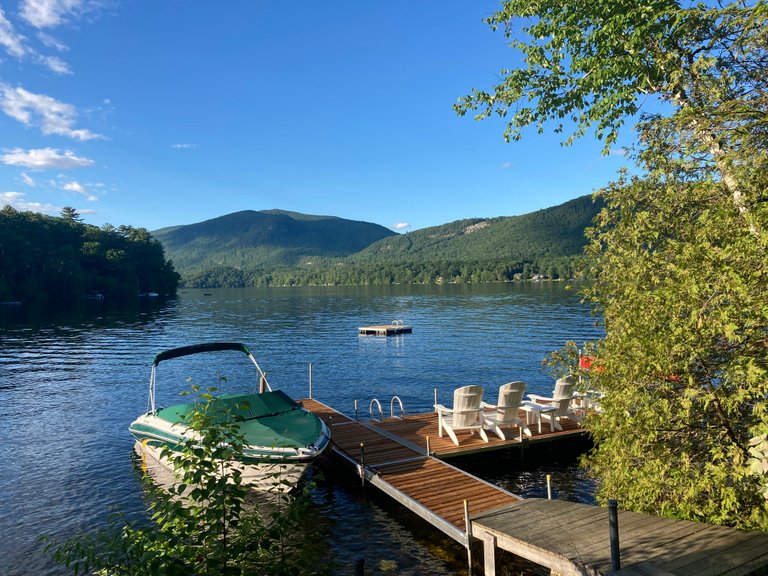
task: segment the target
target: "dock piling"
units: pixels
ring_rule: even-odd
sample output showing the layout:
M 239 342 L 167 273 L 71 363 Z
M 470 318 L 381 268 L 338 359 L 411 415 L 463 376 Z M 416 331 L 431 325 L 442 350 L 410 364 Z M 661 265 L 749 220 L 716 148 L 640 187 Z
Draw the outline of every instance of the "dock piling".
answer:
M 360 466 L 359 468 L 361 480 L 361 483 L 364 487 L 365 483 L 365 447 L 363 442 L 360 442 Z
M 466 545 L 468 561 L 468 572 L 469 576 L 472 576 L 472 552 L 471 548 L 472 540 L 472 528 L 469 511 L 469 506 L 468 502 L 465 498 L 463 501 L 464 513 L 465 526 L 466 540 L 467 544 Z
M 619 534 L 618 522 L 617 503 L 615 499 L 608 499 L 609 532 L 611 556 L 611 564 L 613 572 L 621 570 Z
M 547 489 L 547 497 L 550 501 L 552 499 L 551 480 L 551 475 L 547 473 L 546 477 Z

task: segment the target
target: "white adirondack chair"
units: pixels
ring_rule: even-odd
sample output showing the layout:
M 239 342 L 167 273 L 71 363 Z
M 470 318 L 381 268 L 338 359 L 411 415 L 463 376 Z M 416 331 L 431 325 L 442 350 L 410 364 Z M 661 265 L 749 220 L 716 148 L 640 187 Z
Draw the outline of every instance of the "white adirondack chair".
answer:
M 522 401 L 526 386 L 524 382 L 520 381 L 515 381 L 502 385 L 499 389 L 497 404 L 493 405 L 484 402 L 481 404 L 484 409 L 483 416 L 485 423 L 489 430 L 497 434 L 503 440 L 507 439 L 500 427 L 518 427 L 522 435 L 531 436 L 531 431 L 523 420 L 519 417 L 518 412 Z
M 529 401 L 524 401 L 521 407 L 529 413 L 535 412 L 539 421 L 539 432 L 541 427 L 541 418 L 544 417 L 550 421 L 550 431 L 563 430 L 559 422 L 564 417 L 580 424 L 582 418 L 571 406 L 574 399 L 574 389 L 576 385 L 576 379 L 573 375 L 556 380 L 556 385 L 551 398 L 535 394 L 528 394 Z
M 453 408 L 448 408 L 441 404 L 435 404 L 434 408 L 438 414 L 438 427 L 439 437 L 443 437 L 443 431 L 447 432 L 454 444 L 460 445 L 455 431 L 468 430 L 473 433 L 477 432 L 484 441 L 488 443 L 488 437 L 483 427 L 482 404 L 483 387 L 475 384 L 459 388 L 454 391 Z

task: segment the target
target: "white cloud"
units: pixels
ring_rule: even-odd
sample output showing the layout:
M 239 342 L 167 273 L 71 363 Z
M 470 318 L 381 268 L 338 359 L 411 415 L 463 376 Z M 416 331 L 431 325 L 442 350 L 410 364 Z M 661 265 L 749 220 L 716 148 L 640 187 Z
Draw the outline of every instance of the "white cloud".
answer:
M 36 184 L 35 180 L 30 177 L 29 175 L 24 172 L 21 173 L 21 178 L 24 183 L 28 186 L 32 187 L 36 186 Z
M 410 227 L 410 224 L 405 222 L 400 222 L 393 224 L 391 227 L 396 230 L 400 230 L 405 229 Z
M 85 129 L 78 129 L 74 128 L 75 119 L 77 114 L 74 106 L 56 100 L 46 95 L 32 93 L 20 87 L 13 88 L 7 85 L 0 84 L 0 108 L 9 116 L 28 126 L 37 125 L 45 135 L 51 134 L 67 136 L 81 141 L 104 138 L 102 136 Z
M 87 194 L 86 189 L 79 183 L 75 181 L 71 181 L 63 184 L 61 187 L 64 190 L 81 194 Z
M 609 155 L 612 156 L 626 156 L 627 152 L 626 148 L 611 148 L 609 151 Z
M 20 15 L 28 23 L 37 28 L 49 28 L 57 26 L 70 19 L 79 17 L 96 5 L 96 3 L 84 0 L 22 0 L 20 7 Z
M 55 56 L 41 56 L 41 55 L 36 58 L 39 63 L 45 66 L 50 70 L 55 73 L 63 75 L 72 74 L 72 71 L 69 65 L 61 59 Z
M 84 185 L 76 181 L 67 181 L 69 182 L 59 183 L 58 187 L 66 191 L 75 193 L 85 197 L 88 202 L 97 202 L 100 198 L 89 191 L 89 188 L 94 187 L 103 187 L 103 184 L 98 183 L 96 184 L 86 184 Z
M 69 47 L 50 35 L 42 32 L 38 33 L 38 38 L 43 45 L 49 48 L 54 49 L 60 52 L 65 52 L 69 51 Z
M 180 143 L 176 144 L 172 144 L 171 148 L 178 149 L 188 149 L 195 148 L 195 144 L 183 143 Z
M 87 158 L 76 156 L 73 151 L 67 150 L 62 152 L 57 149 L 49 148 L 25 150 L 17 148 L 3 151 L 6 152 L 0 157 L 0 161 L 7 165 L 22 166 L 26 168 L 43 170 L 48 169 L 69 169 L 87 167 L 94 165 L 94 161 Z
M 509 169 L 513 167 L 513 165 L 512 163 L 507 161 L 508 162 L 503 162 L 500 166 L 501 169 Z
M 14 208 L 21 211 L 30 211 L 53 215 L 60 213 L 61 209 L 51 204 L 28 201 L 24 193 L 12 191 L 0 192 L 0 206 L 4 206 L 9 205 Z
M 5 16 L 4 12 L 0 6 L 0 46 L 4 47 L 7 52 L 12 56 L 19 58 L 24 57 L 28 50 L 24 42 L 25 38 L 16 32 L 12 24 Z
M 4 47 L 8 54 L 18 59 L 28 57 L 33 61 L 46 67 L 53 72 L 57 74 L 71 74 L 72 72 L 69 65 L 60 58 L 55 56 L 45 56 L 38 53 L 28 45 L 24 36 L 15 31 L 13 24 L 6 17 L 1 7 L 0 10 L 0 47 Z M 48 36 L 40 34 L 40 38 L 44 44 L 48 43 L 60 50 L 66 50 L 66 46 L 64 46 Z

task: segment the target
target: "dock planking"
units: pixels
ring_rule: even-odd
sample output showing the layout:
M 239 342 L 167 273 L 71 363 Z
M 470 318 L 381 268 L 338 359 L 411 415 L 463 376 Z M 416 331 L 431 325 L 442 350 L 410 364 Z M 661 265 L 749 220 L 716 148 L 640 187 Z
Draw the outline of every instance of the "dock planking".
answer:
M 667 576 L 745 576 L 757 569 L 768 566 L 768 534 L 733 529 L 624 511 L 618 513 L 622 571 L 612 572 L 607 508 L 556 500 L 523 499 L 456 468 L 440 459 L 539 442 L 551 441 L 585 433 L 577 424 L 566 420 L 561 423 L 563 430 L 552 432 L 545 426 L 540 434 L 534 426 L 530 437 L 509 433 L 505 441 L 490 434 L 488 443 L 469 433 L 459 436 L 459 446 L 437 435 L 437 416 L 433 412 L 377 421 L 361 422 L 350 418 L 312 399 L 303 400 L 304 406 L 318 415 L 331 426 L 334 452 L 352 464 L 366 480 L 470 550 L 473 539 L 484 542 L 484 567 L 486 576 L 494 576 L 496 551 L 500 548 L 564 575 Z

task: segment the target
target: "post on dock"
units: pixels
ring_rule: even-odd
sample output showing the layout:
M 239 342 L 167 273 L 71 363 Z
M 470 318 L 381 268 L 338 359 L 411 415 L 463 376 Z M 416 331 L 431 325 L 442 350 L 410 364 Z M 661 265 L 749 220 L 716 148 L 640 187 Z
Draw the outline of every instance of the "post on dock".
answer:
M 496 536 L 489 532 L 484 531 L 482 532 L 483 546 L 483 560 L 484 576 L 496 576 L 496 569 L 495 560 L 497 541 Z
M 355 422 L 359 420 L 358 401 L 356 398 L 354 401 Z
M 365 451 L 364 444 L 362 441 L 360 444 L 360 468 L 359 466 L 361 481 L 361 485 L 364 486 L 365 484 Z
M 550 501 L 552 499 L 551 480 L 551 475 L 547 473 L 546 477 L 547 489 L 547 496 Z
M 472 576 L 472 549 L 471 551 L 472 535 L 471 522 L 469 512 L 469 506 L 468 502 L 465 498 L 463 501 L 464 512 L 465 528 L 467 544 L 466 547 L 467 551 L 468 563 L 468 575 Z
M 309 366 L 309 398 L 312 399 L 312 364 L 310 361 Z
M 619 532 L 618 524 L 617 503 L 616 499 L 608 499 L 608 506 L 609 530 L 611 556 L 611 564 L 613 572 L 621 570 Z

